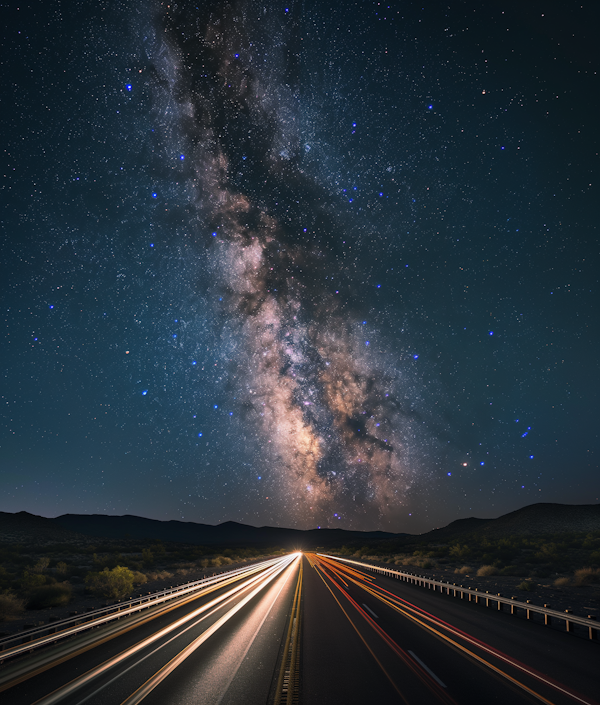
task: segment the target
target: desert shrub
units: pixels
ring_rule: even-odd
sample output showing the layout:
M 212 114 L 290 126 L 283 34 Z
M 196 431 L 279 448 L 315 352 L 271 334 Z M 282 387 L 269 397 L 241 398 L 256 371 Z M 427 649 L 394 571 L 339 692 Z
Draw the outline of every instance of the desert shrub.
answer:
M 226 565 L 229 565 L 234 562 L 228 556 L 220 555 L 216 555 L 212 560 L 212 564 L 214 567 L 218 567 Z
M 21 580 L 21 587 L 27 590 L 30 589 L 34 589 L 38 587 L 43 586 L 46 582 L 46 576 L 39 573 L 32 573 L 26 570 L 23 574 L 23 578 Z
M 163 571 L 151 572 L 147 574 L 148 580 L 165 580 L 169 579 L 173 577 L 173 573 L 172 573 L 165 570 Z
M 517 587 L 517 589 L 530 592 L 535 590 L 537 586 L 535 582 L 528 580 L 521 582 Z
M 140 585 L 145 584 L 148 580 L 147 576 L 142 572 L 135 570 L 131 572 L 133 572 L 133 584 L 136 585 Z
M 66 576 L 68 573 L 68 567 L 66 563 L 61 561 L 57 563 L 55 567 L 55 571 L 56 575 L 62 576 Z
M 24 601 L 9 593 L 0 594 L 0 621 L 5 621 L 9 619 L 17 617 L 24 609 Z
M 571 581 L 570 582 L 570 578 L 566 577 L 558 577 L 553 583 L 555 587 L 564 587 L 569 585 Z
M 458 568 L 455 569 L 454 573 L 457 574 L 467 574 L 472 572 L 473 570 L 471 567 L 464 565 L 462 567 Z
M 456 544 L 450 548 L 449 553 L 450 557 L 456 560 L 463 560 L 471 555 L 471 549 L 466 545 Z
M 594 569 L 589 567 L 587 568 L 583 568 L 575 571 L 574 578 L 574 582 L 573 580 L 575 586 L 581 587 L 596 583 L 600 583 L 600 569 Z
M 41 573 L 45 572 L 48 568 L 50 561 L 49 557 L 40 557 L 32 569 L 32 572 L 37 573 Z
M 521 570 L 515 565 L 510 565 L 503 568 L 500 572 L 500 574 L 506 576 L 516 576 L 520 574 Z
M 153 552 L 148 548 L 144 548 L 142 551 L 142 561 L 145 566 L 152 566 L 155 561 Z
M 66 604 L 70 601 L 72 592 L 71 587 L 68 583 L 58 583 L 53 585 L 45 585 L 34 589 L 30 594 L 27 604 L 27 609 L 42 609 L 61 606 Z
M 600 562 L 600 550 L 594 550 L 590 555 L 590 561 L 595 564 L 599 564 Z
M 92 572 L 88 573 L 85 579 L 86 586 L 93 594 L 111 599 L 120 599 L 126 596 L 133 590 L 134 578 L 134 573 L 126 567 L 121 566 L 117 566 L 111 570 L 106 567 L 102 572 Z
M 496 575 L 498 571 L 496 567 L 492 565 L 482 565 L 477 571 L 476 575 L 481 577 L 482 576 L 489 576 Z
M 396 554 L 394 558 L 394 564 L 397 565 L 403 565 L 407 564 L 407 559 L 408 557 L 404 554 Z

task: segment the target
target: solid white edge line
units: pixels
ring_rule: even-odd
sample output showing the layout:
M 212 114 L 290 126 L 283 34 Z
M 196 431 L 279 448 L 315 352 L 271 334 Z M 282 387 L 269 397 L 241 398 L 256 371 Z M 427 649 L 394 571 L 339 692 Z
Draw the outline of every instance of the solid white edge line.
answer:
M 371 609 L 364 603 L 362 603 L 362 605 L 374 618 L 378 619 L 378 616 L 374 613 L 372 609 Z
M 409 650 L 408 652 L 421 666 L 442 688 L 447 688 L 447 687 L 426 664 L 417 657 L 413 652 Z

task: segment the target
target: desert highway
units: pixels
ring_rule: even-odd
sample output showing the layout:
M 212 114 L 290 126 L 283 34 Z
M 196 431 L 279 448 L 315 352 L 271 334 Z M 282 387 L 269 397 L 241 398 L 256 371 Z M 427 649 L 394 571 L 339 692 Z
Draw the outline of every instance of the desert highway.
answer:
M 117 613 L 93 615 L 85 624 L 58 625 L 55 633 L 8 646 L 0 654 L 0 698 L 11 705 L 64 703 L 68 705 L 199 704 L 343 704 L 366 703 L 448 704 L 597 703 L 600 690 L 600 647 L 598 643 L 399 581 L 323 555 L 294 553 L 213 577 L 165 598 L 150 598 L 141 610 L 139 605 Z

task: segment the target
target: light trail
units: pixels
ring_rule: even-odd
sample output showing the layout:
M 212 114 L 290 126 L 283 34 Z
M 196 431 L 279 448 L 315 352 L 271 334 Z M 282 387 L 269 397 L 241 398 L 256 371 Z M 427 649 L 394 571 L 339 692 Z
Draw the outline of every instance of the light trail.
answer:
M 280 573 L 296 558 L 297 553 L 277 560 L 257 575 L 253 575 L 256 571 L 250 570 L 251 575 L 244 582 L 186 615 L 103 663 L 40 699 L 34 705 L 53 705 L 92 681 L 172 632 L 178 630 L 196 617 L 203 615 L 199 620 L 176 634 L 174 638 L 181 636 L 194 626 L 206 619 L 238 597 L 244 592 L 259 584 L 258 588 L 251 595 L 255 594 L 274 577 Z M 239 581 L 243 578 L 239 575 L 227 583 Z M 158 648 L 163 648 L 165 644 Z M 223 586 L 222 582 L 219 587 Z
M 214 624 L 206 630 L 170 661 L 128 698 L 121 705 L 136 705 L 140 702 L 180 665 L 200 646 L 247 604 L 286 568 L 292 568 L 294 563 L 300 560 L 300 554 L 293 554 L 291 558 L 287 558 L 281 565 L 274 568 L 266 575 L 262 574 L 260 583 L 253 591 L 233 607 Z
M 498 674 L 542 702 L 552 704 L 546 698 L 493 664 L 439 631 L 444 630 L 508 664 L 541 683 L 584 705 L 598 705 L 595 701 L 581 695 L 543 674 L 511 657 L 506 654 L 414 605 L 383 588 L 373 583 L 373 578 L 354 568 L 344 572 L 344 564 L 337 562 L 334 557 L 317 556 L 322 568 L 328 569 L 336 575 L 340 572 L 345 573 L 349 581 L 401 614 L 474 660 Z M 355 602 L 341 586 L 336 585 L 350 601 Z

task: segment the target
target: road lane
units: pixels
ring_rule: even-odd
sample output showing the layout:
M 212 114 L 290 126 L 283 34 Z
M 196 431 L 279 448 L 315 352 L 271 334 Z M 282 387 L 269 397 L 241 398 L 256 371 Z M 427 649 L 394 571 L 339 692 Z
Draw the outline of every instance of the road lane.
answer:
M 398 702 L 398 697 L 394 688 L 383 675 L 380 667 L 359 635 L 350 623 L 311 563 L 305 560 L 304 581 L 304 611 L 302 654 L 302 678 L 301 701 L 307 705 L 319 703 L 342 703 L 347 704 L 373 702 Z
M 215 705 L 222 702 L 236 702 L 232 698 L 235 692 L 243 692 L 243 698 L 240 702 L 251 702 L 250 697 L 260 698 L 256 702 L 266 702 L 275 666 L 280 638 L 274 642 L 268 658 L 273 663 L 267 678 L 256 677 L 257 673 L 249 670 L 248 665 L 240 672 L 241 667 L 274 607 L 279 603 L 279 619 L 285 616 L 284 603 L 278 599 L 286 586 L 289 592 L 293 577 L 298 571 L 300 557 L 282 573 L 274 573 L 256 587 L 221 618 L 124 701 L 123 705 L 136 705 L 143 701 L 149 705 L 164 703 L 167 699 L 179 703 L 196 703 L 200 693 L 202 704 Z M 219 640 L 207 640 L 231 619 L 230 628 L 219 633 Z M 252 608 L 241 614 L 241 610 L 252 601 Z M 254 649 L 253 656 L 259 652 L 264 656 L 259 644 Z M 170 674 L 177 675 L 169 679 Z
M 362 629 L 383 629 L 391 650 L 397 649 L 409 655 L 411 651 L 447 686 L 446 693 L 460 703 L 483 702 L 592 702 L 598 690 L 597 673 L 598 645 L 512 618 L 507 614 L 500 613 L 387 578 L 367 573 L 361 577 L 355 570 L 357 566 L 343 568 L 341 563 L 320 558 L 319 563 L 324 574 L 348 605 L 354 604 L 354 614 Z M 379 616 L 375 620 L 362 606 L 362 602 Z M 545 641 L 547 635 L 553 643 L 550 649 Z M 395 594 L 407 599 L 404 603 Z M 439 620 L 441 615 L 447 623 Z

